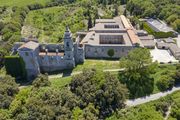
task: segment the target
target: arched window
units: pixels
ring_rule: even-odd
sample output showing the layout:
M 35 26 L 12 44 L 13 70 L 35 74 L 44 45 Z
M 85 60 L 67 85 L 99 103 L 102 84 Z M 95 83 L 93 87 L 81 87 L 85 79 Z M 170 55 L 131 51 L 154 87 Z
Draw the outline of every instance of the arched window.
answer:
M 68 43 L 67 41 L 66 46 L 69 47 L 69 42 Z

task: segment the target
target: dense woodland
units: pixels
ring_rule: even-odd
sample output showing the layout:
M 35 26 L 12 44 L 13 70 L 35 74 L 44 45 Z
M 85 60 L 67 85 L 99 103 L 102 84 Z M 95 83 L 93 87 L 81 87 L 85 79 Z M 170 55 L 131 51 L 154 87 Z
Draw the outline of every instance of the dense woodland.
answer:
M 162 20 L 164 20 L 170 25 L 177 31 L 180 32 L 180 1 L 178 0 L 129 0 L 127 4 L 127 10 L 129 10 L 130 14 L 135 16 L 143 18 L 146 17 L 158 18 Z

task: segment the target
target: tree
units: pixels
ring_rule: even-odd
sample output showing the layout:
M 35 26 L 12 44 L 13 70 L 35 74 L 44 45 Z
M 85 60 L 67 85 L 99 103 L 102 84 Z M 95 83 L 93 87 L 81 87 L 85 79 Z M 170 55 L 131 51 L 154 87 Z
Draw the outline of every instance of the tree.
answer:
M 173 14 L 169 16 L 166 20 L 168 24 L 173 23 L 177 18 L 178 20 L 178 15 L 177 14 Z
M 173 27 L 176 31 L 180 32 L 180 19 L 175 20 L 172 24 L 173 26 Z
M 0 21 L 0 32 L 4 27 L 4 23 Z
M 131 94 L 130 93 L 130 97 L 138 97 L 147 95 L 153 92 L 154 80 L 151 76 L 155 71 L 156 65 L 157 67 L 156 63 L 152 63 L 152 61 L 150 53 L 148 49 L 144 48 L 137 48 L 133 50 L 129 52 L 129 53 L 127 56 L 120 59 L 120 67 L 124 69 L 124 71 L 119 74 L 119 78 L 121 82 L 126 84 Z
M 107 53 L 110 58 L 111 56 L 111 59 L 114 55 L 114 49 L 109 49 Z
M 119 12 L 118 9 L 118 5 L 115 5 L 114 8 L 115 8 L 114 12 L 114 16 L 118 16 Z
M 83 101 L 81 103 L 81 108 L 85 108 L 89 105 L 88 104 L 92 103 L 94 104 L 96 109 L 99 110 L 99 114 L 100 118 L 103 118 L 110 115 L 113 111 L 119 108 L 123 108 L 124 106 L 124 102 L 128 93 L 126 87 L 120 83 L 118 79 L 114 76 L 109 73 L 103 73 L 102 71 L 98 71 L 94 69 L 85 69 L 82 74 L 77 75 L 73 77 L 72 81 L 70 84 L 70 90 Z M 90 112 L 93 113 L 95 112 Z
M 92 19 L 90 14 L 89 13 L 88 22 L 88 30 L 93 27 L 92 23 Z
M 95 13 L 94 18 L 94 27 L 96 23 L 96 19 L 99 19 L 98 9 L 95 9 L 95 11 L 94 15 Z
M 18 86 L 16 83 L 14 78 L 10 76 L 3 76 L 5 77 L 0 77 L 0 99 L 1 97 L 0 102 L 0 109 L 8 109 L 10 104 L 11 104 L 12 101 L 15 96 L 18 92 L 19 91 Z
M 180 82 L 180 65 L 177 65 L 176 67 L 176 71 L 174 75 L 175 76 L 171 76 L 175 79 L 175 85 L 179 84 Z
M 162 75 L 160 79 L 157 81 L 157 85 L 159 90 L 164 91 L 170 89 L 174 86 L 174 82 L 175 80 L 171 77 L 167 75 Z
M 167 99 L 163 98 L 156 102 L 155 107 L 156 107 L 156 111 L 160 111 L 163 115 L 164 116 L 165 116 L 169 108 L 169 107 L 172 103 L 172 101 L 170 97 L 168 98 L 169 97 L 165 98 Z
M 105 7 L 107 4 L 107 0 L 102 0 L 102 3 Z
M 34 80 L 32 84 L 33 84 L 34 88 L 38 88 L 48 86 L 50 86 L 51 83 L 50 82 L 48 79 L 48 74 L 43 75 L 42 73 L 41 75 L 40 75 Z
M 127 16 L 127 10 L 125 9 L 123 13 L 124 16 Z

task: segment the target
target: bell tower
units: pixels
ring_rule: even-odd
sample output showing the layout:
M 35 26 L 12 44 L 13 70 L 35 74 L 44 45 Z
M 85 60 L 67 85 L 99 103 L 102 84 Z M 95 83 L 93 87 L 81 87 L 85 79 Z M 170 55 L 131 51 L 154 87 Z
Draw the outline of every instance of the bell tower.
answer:
M 66 30 L 64 34 L 64 49 L 65 57 L 64 55 L 65 59 L 72 60 L 70 59 L 74 59 L 74 54 L 73 56 L 74 50 L 72 38 L 72 35 L 68 27 L 66 27 Z

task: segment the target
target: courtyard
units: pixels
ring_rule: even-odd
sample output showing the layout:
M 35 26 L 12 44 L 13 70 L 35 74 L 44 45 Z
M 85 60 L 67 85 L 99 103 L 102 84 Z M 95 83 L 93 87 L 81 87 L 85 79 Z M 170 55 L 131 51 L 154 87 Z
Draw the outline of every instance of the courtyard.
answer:
M 153 61 L 158 61 L 160 63 L 165 63 L 174 62 L 172 63 L 176 62 L 174 63 L 178 62 L 178 59 L 177 61 L 173 55 L 172 55 L 170 51 L 166 50 L 158 49 L 155 47 L 155 49 L 151 50 L 150 51 Z

